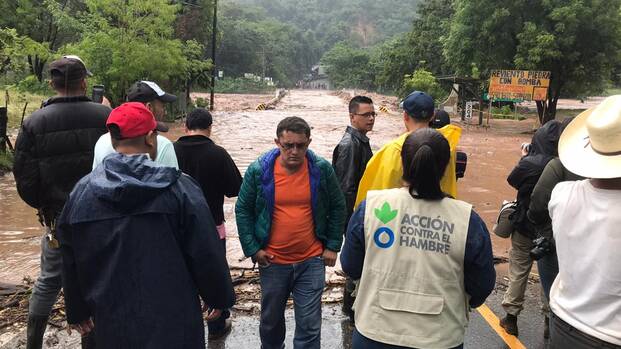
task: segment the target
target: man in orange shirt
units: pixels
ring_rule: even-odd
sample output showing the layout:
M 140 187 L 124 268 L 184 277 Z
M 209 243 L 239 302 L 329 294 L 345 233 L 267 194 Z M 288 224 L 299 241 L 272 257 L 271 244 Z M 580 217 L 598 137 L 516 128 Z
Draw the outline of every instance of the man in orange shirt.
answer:
M 334 266 L 342 243 L 342 232 L 346 215 L 344 198 L 331 164 L 307 149 L 311 141 L 309 125 L 300 117 L 289 117 L 282 120 L 277 127 L 276 148 L 264 154 L 247 168 L 236 206 L 236 219 L 240 241 L 246 256 L 251 256 L 259 265 L 262 294 L 260 332 L 262 349 L 284 348 L 285 328 L 284 312 L 289 295 L 293 296 L 296 326 L 294 340 L 294 348 L 320 348 L 321 314 L 321 297 L 325 283 L 325 266 Z

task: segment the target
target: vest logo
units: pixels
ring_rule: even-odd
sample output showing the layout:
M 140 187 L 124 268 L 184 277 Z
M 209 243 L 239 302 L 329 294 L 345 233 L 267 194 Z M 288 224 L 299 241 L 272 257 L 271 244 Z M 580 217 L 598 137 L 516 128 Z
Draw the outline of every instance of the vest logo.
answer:
M 384 203 L 380 209 L 375 208 L 374 211 L 376 217 L 385 224 L 389 223 L 391 221 L 397 216 L 398 210 L 392 210 L 390 205 L 388 202 L 384 202 Z
M 386 249 L 392 246 L 395 240 L 395 237 L 393 231 L 387 227 L 379 227 L 374 234 L 374 241 L 376 245 L 380 248 Z M 383 235 L 387 235 L 387 240 L 383 241 L 382 242 L 382 237 Z
M 388 248 L 392 246 L 395 240 L 395 236 L 393 231 L 387 227 L 379 227 L 374 234 L 374 243 L 380 248 L 384 249 Z M 374 211 L 375 216 L 384 224 L 387 224 L 394 219 L 398 215 L 398 210 L 393 210 L 388 202 L 384 202 L 384 203 L 380 209 L 375 208 Z

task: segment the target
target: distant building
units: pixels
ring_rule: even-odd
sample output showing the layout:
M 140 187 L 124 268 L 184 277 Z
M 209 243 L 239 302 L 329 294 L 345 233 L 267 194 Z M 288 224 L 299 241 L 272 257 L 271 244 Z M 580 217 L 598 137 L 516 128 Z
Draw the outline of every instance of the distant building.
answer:
M 326 66 L 318 64 L 311 68 L 311 74 L 306 75 L 303 81 L 301 82 L 302 88 L 313 89 L 332 89 L 332 85 L 327 75 L 326 70 Z

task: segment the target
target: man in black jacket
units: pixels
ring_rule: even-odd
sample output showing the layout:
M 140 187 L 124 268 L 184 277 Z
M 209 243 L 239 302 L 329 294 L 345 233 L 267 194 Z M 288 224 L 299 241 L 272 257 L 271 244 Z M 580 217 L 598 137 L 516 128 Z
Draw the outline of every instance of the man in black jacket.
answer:
M 224 251 L 226 244 L 226 236 L 223 207 L 224 197 L 234 197 L 238 195 L 242 180 L 241 175 L 233 160 L 225 149 L 215 144 L 211 139 L 212 125 L 213 121 L 212 116 L 206 109 L 197 108 L 186 117 L 186 136 L 181 137 L 174 143 L 174 147 L 180 169 L 198 182 L 206 199 L 217 228 Z M 209 339 L 215 339 L 220 338 L 228 334 L 231 328 L 230 313 L 226 309 L 220 318 L 208 323 Z
M 365 170 L 367 163 L 373 155 L 370 147 L 369 140 L 366 134 L 373 129 L 376 114 L 374 108 L 373 102 L 369 97 L 363 96 L 356 96 L 349 101 L 349 113 L 351 126 L 347 126 L 345 133 L 338 145 L 334 148 L 332 163 L 342 191 L 345 197 L 347 214 L 347 223 L 353 211 L 356 197 L 360 180 Z M 348 278 L 344 290 L 343 311 L 353 319 L 353 314 L 352 307 L 354 299 L 351 295 L 355 287 L 353 281 Z
M 91 170 L 94 146 L 99 137 L 107 132 L 105 124 L 111 108 L 93 102 L 85 95 L 87 87 L 86 77 L 91 74 L 78 56 L 66 56 L 49 64 L 52 85 L 57 94 L 45 102 L 43 108 L 36 111 L 24 121 L 16 142 L 15 162 L 13 171 L 19 195 L 29 205 L 38 210 L 40 221 L 46 228 L 46 233 L 42 238 L 41 272 L 34 286 L 29 306 L 27 338 L 27 349 L 40 348 L 50 312 L 61 288 L 61 257 L 55 232 L 55 221 L 61 211 L 70 192 L 76 183 Z

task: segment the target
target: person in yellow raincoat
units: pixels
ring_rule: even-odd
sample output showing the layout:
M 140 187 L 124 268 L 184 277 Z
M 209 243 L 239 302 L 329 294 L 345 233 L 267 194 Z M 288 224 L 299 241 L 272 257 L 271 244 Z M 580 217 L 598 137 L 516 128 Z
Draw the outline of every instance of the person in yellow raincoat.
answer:
M 355 206 L 365 199 L 368 191 L 394 188 L 398 188 L 402 186 L 403 167 L 401 161 L 401 152 L 403 144 L 408 135 L 415 130 L 427 127 L 434 114 L 434 101 L 426 92 L 414 91 L 404 99 L 401 105 L 404 111 L 403 116 L 407 132 L 386 144 L 377 152 L 373 156 L 367 164 L 366 169 L 360 182 L 356 199 Z M 457 198 L 456 159 L 456 150 L 462 131 L 460 127 L 449 124 L 437 130 L 448 140 L 450 148 L 450 160 L 441 182 L 443 192 Z

